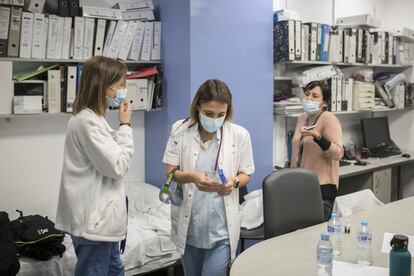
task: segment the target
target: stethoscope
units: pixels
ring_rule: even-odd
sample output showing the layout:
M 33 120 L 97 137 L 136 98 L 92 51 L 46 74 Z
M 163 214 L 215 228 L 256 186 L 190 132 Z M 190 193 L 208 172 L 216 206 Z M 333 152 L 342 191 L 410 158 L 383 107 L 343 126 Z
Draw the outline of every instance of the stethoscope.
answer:
M 168 204 L 171 202 L 172 204 L 178 206 L 182 204 L 183 198 L 183 194 L 182 185 L 177 182 L 173 190 L 170 189 L 172 180 L 173 180 L 174 174 L 177 168 L 171 171 L 168 175 L 166 180 L 159 194 L 159 198 L 161 202 Z M 218 149 L 216 158 L 215 163 L 214 171 L 218 173 L 220 179 L 223 184 L 228 183 L 222 169 L 219 168 L 218 164 L 221 150 L 224 136 L 223 135 L 223 126 L 220 126 L 220 132 L 221 136 Z M 170 138 L 174 138 L 185 131 L 197 124 L 193 123 L 183 130 L 180 131 L 171 135 Z M 181 124 L 177 130 L 183 126 L 190 118 L 186 118 Z M 173 142 L 177 144 L 177 140 Z

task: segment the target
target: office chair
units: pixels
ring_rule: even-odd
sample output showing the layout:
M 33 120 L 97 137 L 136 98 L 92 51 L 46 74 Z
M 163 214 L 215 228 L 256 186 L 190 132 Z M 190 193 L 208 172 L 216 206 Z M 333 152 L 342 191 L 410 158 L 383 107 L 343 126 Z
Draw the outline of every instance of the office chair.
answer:
M 244 252 L 245 246 L 245 241 L 246 239 L 255 240 L 259 240 L 264 239 L 264 226 L 262 223 L 262 225 L 256 228 L 251 229 L 247 229 L 242 227 L 240 230 L 240 253 Z M 245 186 L 240 188 L 239 189 L 239 204 L 242 204 L 244 201 L 244 197 L 248 192 L 247 187 Z
M 318 178 L 314 172 L 300 168 L 290 168 L 277 171 L 266 177 L 263 181 L 263 197 L 264 219 L 264 237 L 267 239 L 280 235 L 321 223 L 324 221 L 324 217 L 322 201 Z

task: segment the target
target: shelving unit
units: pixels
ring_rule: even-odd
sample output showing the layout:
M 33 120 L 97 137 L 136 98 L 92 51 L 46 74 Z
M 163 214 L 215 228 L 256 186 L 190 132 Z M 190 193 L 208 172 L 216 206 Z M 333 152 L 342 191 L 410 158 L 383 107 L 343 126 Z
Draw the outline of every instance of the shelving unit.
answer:
M 389 64 L 376 64 L 354 63 L 338 63 L 326 61 L 302 61 L 296 60 L 294 61 L 288 61 L 276 63 L 275 66 L 284 65 L 285 65 L 290 68 L 305 67 L 311 66 L 326 65 L 335 65 L 339 67 L 366 67 L 382 69 L 383 68 L 404 69 L 406 69 L 412 67 L 412 65 Z
M 346 115 L 364 113 L 377 113 L 386 112 L 403 111 L 407 111 L 412 109 L 410 108 L 401 109 L 391 108 L 386 108 L 382 109 L 369 110 L 349 111 L 342 111 L 332 112 L 333 114 L 343 116 L 341 115 Z M 276 114 L 273 116 L 277 117 L 294 118 L 300 117 L 299 116 L 303 113 L 293 113 L 291 114 Z
M 5 57 L 1 57 L 0 60 L 1 61 L 21 62 L 24 63 L 85 63 L 86 61 L 87 60 L 69 59 L 34 59 L 21 58 Z M 122 62 L 129 65 L 140 64 L 160 64 L 161 62 L 160 60 L 152 61 L 141 61 L 131 60 L 122 61 Z

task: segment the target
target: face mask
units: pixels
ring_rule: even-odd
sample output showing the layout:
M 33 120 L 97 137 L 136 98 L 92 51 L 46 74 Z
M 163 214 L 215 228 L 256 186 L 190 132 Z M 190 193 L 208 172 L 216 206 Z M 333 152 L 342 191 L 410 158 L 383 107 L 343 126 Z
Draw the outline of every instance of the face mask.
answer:
M 107 97 L 107 102 L 108 106 L 112 107 L 114 108 L 119 107 L 120 103 L 127 98 L 127 90 L 126 88 L 118 90 L 116 90 L 110 87 L 112 89 L 115 91 L 116 91 L 116 97 L 112 99 L 112 98 Z
M 225 116 L 220 117 L 216 119 L 213 119 L 204 115 L 200 112 L 200 122 L 202 126 L 207 132 L 212 133 L 216 132 L 223 124 L 225 119 Z
M 319 104 L 320 106 L 320 102 L 316 101 L 309 101 L 305 99 L 302 99 L 302 109 L 307 113 L 310 115 L 314 115 L 320 111 Z

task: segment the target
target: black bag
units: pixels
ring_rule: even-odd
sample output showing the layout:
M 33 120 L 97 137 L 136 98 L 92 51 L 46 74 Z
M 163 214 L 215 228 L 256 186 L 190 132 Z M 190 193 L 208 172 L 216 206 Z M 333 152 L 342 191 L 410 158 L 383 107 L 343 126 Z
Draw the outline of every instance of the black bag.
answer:
M 55 229 L 54 223 L 47 218 L 37 215 L 23 216 L 23 212 L 16 210 L 21 214 L 18 219 L 11 222 L 14 239 L 17 249 L 18 254 L 21 256 L 30 257 L 39 260 L 48 260 L 52 257 L 58 255 L 61 257 L 66 248 L 62 243 L 65 235 L 63 231 Z
M 14 242 L 9 218 L 7 212 L 0 212 L 0 272 L 0 276 L 13 276 L 17 274 L 20 268 L 20 264 L 17 256 L 16 247 Z

